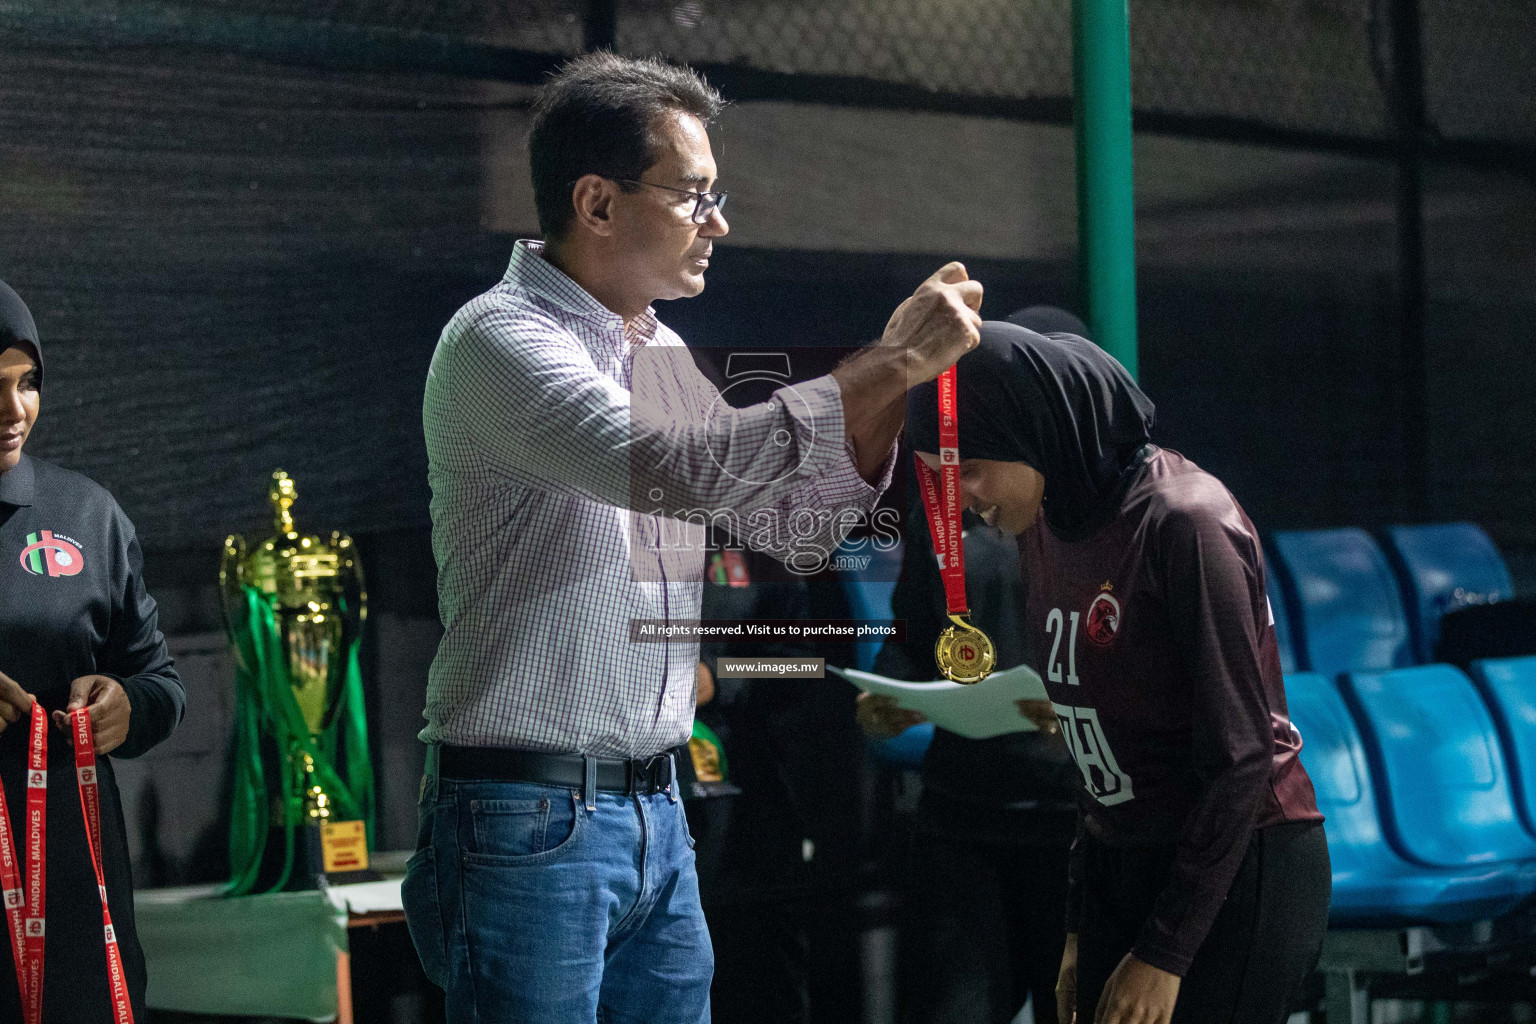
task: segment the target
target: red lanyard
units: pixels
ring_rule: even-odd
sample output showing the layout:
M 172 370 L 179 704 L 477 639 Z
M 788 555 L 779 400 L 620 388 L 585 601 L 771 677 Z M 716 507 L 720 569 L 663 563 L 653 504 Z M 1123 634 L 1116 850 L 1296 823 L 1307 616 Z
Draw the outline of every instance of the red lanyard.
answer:
M 951 681 L 964 684 L 977 683 L 990 673 L 996 661 L 996 647 L 982 631 L 970 623 L 967 601 L 961 515 L 956 368 L 952 365 L 938 377 L 940 469 L 937 474 L 914 455 L 914 461 L 944 586 L 948 617 L 953 624 L 941 632 L 935 645 L 935 660 L 941 672 Z
M 946 594 L 947 611 L 950 615 L 967 614 L 964 558 L 961 522 L 958 440 L 958 414 L 956 394 L 956 369 L 952 365 L 938 377 L 940 470 L 936 473 L 914 454 L 917 475 Z
M 36 701 L 31 711 L 28 751 L 25 886 L 24 890 L 4 790 L 0 787 L 0 880 L 25 1024 L 41 1024 L 45 930 L 45 895 L 47 767 L 47 715 Z M 92 725 L 86 708 L 70 713 L 78 785 L 87 840 L 101 900 L 106 956 L 115 1024 L 132 1024 L 133 1016 L 120 953 L 110 915 L 102 861 L 99 796 Z

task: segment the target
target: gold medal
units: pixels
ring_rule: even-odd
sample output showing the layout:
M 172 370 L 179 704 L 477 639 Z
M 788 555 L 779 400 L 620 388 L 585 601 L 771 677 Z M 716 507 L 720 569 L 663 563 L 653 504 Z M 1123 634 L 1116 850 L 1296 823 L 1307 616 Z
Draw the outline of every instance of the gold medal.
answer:
M 935 656 L 938 667 L 946 678 L 961 684 L 974 684 L 990 674 L 996 662 L 996 652 L 994 644 L 986 634 L 969 623 L 963 615 L 954 614 L 949 616 L 954 625 L 947 628 L 940 634 L 935 647 Z

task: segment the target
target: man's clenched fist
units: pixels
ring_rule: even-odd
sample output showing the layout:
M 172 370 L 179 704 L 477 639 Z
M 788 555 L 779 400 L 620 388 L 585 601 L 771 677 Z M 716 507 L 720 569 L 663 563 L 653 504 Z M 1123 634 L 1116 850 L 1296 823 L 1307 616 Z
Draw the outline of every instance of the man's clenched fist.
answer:
M 979 343 L 979 330 L 982 322 L 979 311 L 983 295 L 982 284 L 969 279 L 963 263 L 951 262 L 934 273 L 892 314 L 882 337 L 880 345 L 905 349 L 907 353 L 908 387 L 933 379 Z

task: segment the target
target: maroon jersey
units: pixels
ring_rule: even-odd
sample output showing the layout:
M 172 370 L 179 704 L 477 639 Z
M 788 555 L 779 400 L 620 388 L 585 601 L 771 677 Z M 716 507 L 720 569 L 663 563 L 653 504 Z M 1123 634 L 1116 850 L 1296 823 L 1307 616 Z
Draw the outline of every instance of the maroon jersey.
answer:
M 1255 829 L 1286 821 L 1321 820 L 1312 786 L 1298 758 L 1302 739 L 1289 721 L 1258 533 L 1224 484 L 1175 452 L 1147 446 L 1150 453 L 1112 519 L 1085 539 L 1066 540 L 1042 521 L 1018 539 L 1029 594 L 1025 620 L 1035 659 L 1082 777 L 1080 826 L 1110 845 L 1178 844 L 1172 876 L 1134 950 L 1140 960 L 1183 976 L 1220 908 Z M 1068 925 L 1075 931 L 1081 884 L 1075 870 Z

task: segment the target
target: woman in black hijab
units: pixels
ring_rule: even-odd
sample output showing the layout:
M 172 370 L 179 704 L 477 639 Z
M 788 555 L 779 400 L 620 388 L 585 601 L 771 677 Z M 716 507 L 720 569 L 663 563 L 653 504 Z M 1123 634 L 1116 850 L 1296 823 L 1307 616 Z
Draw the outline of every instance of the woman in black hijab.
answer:
M 1058 1015 L 1086 1024 L 1278 1024 L 1287 1018 L 1289 1000 L 1314 965 L 1326 924 L 1331 871 L 1311 783 L 1297 757 L 1301 742 L 1288 717 L 1258 534 L 1229 491 L 1186 458 L 1150 443 L 1155 407 L 1114 359 L 1083 338 L 991 322 L 983 324 L 980 345 L 957 362 L 960 474 L 964 502 L 990 523 L 1018 537 L 1026 590 L 1025 633 L 1083 780 L 1068 900 L 1068 942 L 1058 985 Z M 929 383 L 908 393 L 908 430 L 915 452 L 938 469 L 937 385 Z
M 88 479 L 27 455 L 24 450 L 40 411 L 44 356 L 34 320 L 19 295 L 0 281 L 0 773 L 22 879 L 31 862 L 27 815 L 29 726 L 34 699 L 49 715 L 46 785 L 42 1018 L 50 1022 L 118 1022 L 127 1018 L 114 1010 L 100 894 L 86 836 L 68 713 L 86 707 L 93 726 L 105 891 L 133 1019 L 144 1021 L 145 968 L 134 926 L 131 876 L 125 825 L 111 761 L 140 754 L 167 736 L 179 720 L 185 698 L 141 578 L 142 557 L 132 525 L 108 493 Z M 0 944 L 0 1021 L 26 1021 L 15 971 L 9 915 Z

